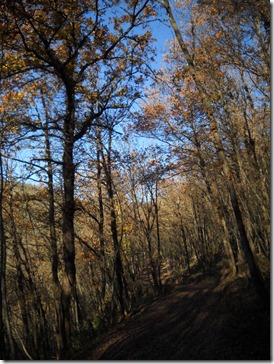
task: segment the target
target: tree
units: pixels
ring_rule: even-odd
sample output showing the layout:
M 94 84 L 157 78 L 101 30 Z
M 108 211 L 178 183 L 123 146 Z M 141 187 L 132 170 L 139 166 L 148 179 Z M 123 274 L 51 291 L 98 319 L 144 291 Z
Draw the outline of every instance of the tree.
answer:
M 26 79 L 29 84 L 38 76 L 46 80 L 53 80 L 60 94 L 62 106 L 58 111 L 61 115 L 54 123 L 62 139 L 62 145 L 63 211 L 63 248 L 65 272 L 62 285 L 63 335 L 63 348 L 65 353 L 71 346 L 72 325 L 73 319 L 70 313 L 70 308 L 72 297 L 76 298 L 76 282 L 74 232 L 74 221 L 75 203 L 74 199 L 75 171 L 74 153 L 75 147 L 97 119 L 107 109 L 121 107 L 122 100 L 128 91 L 124 84 L 130 76 L 133 80 L 141 70 L 143 63 L 143 55 L 146 50 L 144 46 L 149 42 L 150 33 L 140 34 L 132 32 L 135 28 L 143 26 L 152 12 L 149 1 L 143 2 L 125 3 L 123 9 L 120 4 L 116 4 L 116 8 L 120 10 L 115 17 L 105 15 L 107 10 L 112 8 L 105 2 L 91 4 L 87 1 L 69 1 L 65 5 L 46 0 L 37 4 L 24 1 L 2 4 L 1 8 L 4 30 L 10 33 L 4 44 L 8 51 L 4 59 L 5 75 L 7 79 L 16 78 L 19 74 L 22 81 Z M 106 25 L 109 19 L 111 23 L 109 29 Z M 100 84 L 100 77 L 104 77 L 104 82 Z M 100 103 L 97 102 L 100 95 Z
M 201 73 L 189 50 L 187 43 L 184 40 L 173 14 L 169 0 L 164 0 L 161 4 L 165 9 L 171 25 L 173 29 L 181 51 L 182 55 L 185 59 L 189 69 L 189 71 L 197 89 L 203 104 L 204 109 L 210 125 L 210 130 L 218 157 L 221 164 L 223 173 L 226 180 L 226 185 L 228 189 L 230 200 L 234 213 L 240 237 L 241 244 L 249 269 L 250 274 L 259 294 L 266 306 L 269 304 L 269 296 L 264 286 L 260 272 L 257 265 L 255 256 L 252 252 L 251 246 L 243 219 L 243 214 L 240 205 L 239 197 L 235 188 L 235 184 L 232 171 L 228 161 L 220 134 L 215 112 L 214 108 L 212 106 L 213 98 L 201 81 Z

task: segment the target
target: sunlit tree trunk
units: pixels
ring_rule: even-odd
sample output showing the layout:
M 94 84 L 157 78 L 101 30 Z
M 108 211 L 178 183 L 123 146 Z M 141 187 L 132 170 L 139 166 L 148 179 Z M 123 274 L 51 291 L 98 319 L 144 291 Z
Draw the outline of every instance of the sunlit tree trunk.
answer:
M 162 288 L 161 273 L 161 238 L 160 233 L 159 214 L 158 194 L 158 175 L 156 175 L 155 190 L 155 199 L 153 199 L 153 201 L 155 212 L 156 233 L 157 237 L 157 270 L 158 280 L 159 290 L 160 292 Z
M 102 163 L 101 159 L 102 149 L 100 131 L 99 126 L 96 130 L 96 148 L 97 148 L 96 152 L 97 174 L 96 179 L 98 195 L 99 211 L 99 218 L 98 227 L 99 231 L 100 251 L 100 268 L 102 277 L 101 288 L 101 296 L 104 301 L 106 290 L 106 268 L 107 270 L 106 264 L 105 249 L 104 226 L 104 207 L 103 203 L 102 180 Z
M 15 359 L 15 351 L 14 342 L 11 329 L 10 318 L 8 307 L 7 299 L 6 278 L 6 240 L 4 223 L 3 218 L 3 203 L 4 183 L 3 168 L 2 149 L 2 145 L 0 145 L 0 209 L 0 239 L 1 249 L 0 272 L 0 286 L 1 290 L 0 305 L 0 332 L 1 336 L 0 340 L 1 358 Z
M 106 185 L 108 196 L 110 208 L 110 225 L 113 243 L 114 253 L 114 268 L 116 280 L 117 288 L 116 292 L 120 308 L 120 312 L 123 316 L 127 314 L 127 303 L 124 297 L 128 298 L 127 285 L 125 278 L 121 254 L 121 250 L 117 227 L 117 218 L 115 208 L 114 190 L 113 186 L 112 171 L 112 159 L 111 155 L 112 149 L 112 130 L 108 130 L 108 142 L 107 157 L 102 153 L 102 158 L 106 179 Z

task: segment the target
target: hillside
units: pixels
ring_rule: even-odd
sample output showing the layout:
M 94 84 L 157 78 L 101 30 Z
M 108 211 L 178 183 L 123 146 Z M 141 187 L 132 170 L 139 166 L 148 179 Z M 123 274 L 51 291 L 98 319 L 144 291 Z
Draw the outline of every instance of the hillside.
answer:
M 176 287 L 173 291 L 149 305 L 141 309 L 138 313 L 126 319 L 116 327 L 95 341 L 92 345 L 77 353 L 77 359 L 113 360 L 270 360 L 270 320 L 269 313 L 263 310 L 260 301 L 244 277 L 233 280 L 227 280 L 224 276 L 214 275 L 208 275 L 201 278 L 197 277 L 191 281 Z

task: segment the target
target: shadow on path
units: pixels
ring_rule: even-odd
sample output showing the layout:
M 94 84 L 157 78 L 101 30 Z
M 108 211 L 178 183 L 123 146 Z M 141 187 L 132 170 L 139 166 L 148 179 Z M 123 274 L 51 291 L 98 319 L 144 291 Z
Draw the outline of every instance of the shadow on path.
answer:
M 225 283 L 215 276 L 208 276 L 205 280 L 183 286 L 177 287 L 173 292 L 153 303 L 143 311 L 129 318 L 108 333 L 95 341 L 90 349 L 90 354 L 84 359 L 119 360 L 266 360 L 270 360 L 270 323 L 269 314 L 263 311 L 260 302 L 251 288 L 247 286 L 244 279 Z

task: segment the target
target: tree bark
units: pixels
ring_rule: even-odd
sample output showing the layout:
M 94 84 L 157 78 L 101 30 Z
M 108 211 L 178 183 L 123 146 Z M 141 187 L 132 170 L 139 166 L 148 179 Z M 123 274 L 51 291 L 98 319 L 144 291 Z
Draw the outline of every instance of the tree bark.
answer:
M 112 130 L 109 130 L 107 158 L 106 159 L 102 152 L 102 159 L 105 173 L 106 177 L 106 183 L 108 195 L 110 206 L 110 225 L 113 243 L 114 251 L 114 268 L 116 279 L 117 284 L 117 288 L 116 292 L 118 300 L 120 307 L 120 311 L 123 316 L 127 314 L 126 303 L 124 299 L 124 295 L 128 296 L 127 292 L 127 288 L 126 281 L 124 275 L 123 266 L 120 249 L 120 245 L 118 237 L 117 224 L 117 218 L 115 208 L 114 193 L 113 189 L 112 170 L 111 152 L 112 136 Z
M 63 187 L 63 199 L 62 212 L 63 220 L 62 224 L 63 246 L 64 268 L 64 275 L 62 285 L 62 313 L 63 317 L 62 328 L 62 335 L 64 340 L 63 345 L 63 356 L 71 348 L 72 340 L 72 331 L 73 319 L 71 316 L 71 304 L 73 296 L 76 300 L 76 278 L 75 255 L 74 215 L 75 213 L 74 187 L 75 181 L 75 167 L 73 157 L 74 146 L 75 116 L 75 100 L 73 88 L 67 80 L 67 116 L 64 122 L 64 130 L 63 134 L 64 138 L 62 167 Z
M 6 280 L 6 240 L 4 224 L 3 217 L 3 203 L 4 183 L 3 168 L 2 157 L 2 153 L 0 150 L 0 239 L 1 249 L 0 272 L 0 291 L 1 295 L 0 300 L 0 336 L 1 334 L 0 343 L 0 348 L 1 358 L 6 359 L 15 359 L 15 350 L 13 338 L 11 328 L 9 314 L 7 299 Z M 9 352 L 7 350 L 6 343 L 8 344 L 8 348 Z
M 158 180 L 156 180 L 155 193 L 155 202 L 153 198 L 153 200 L 155 211 L 156 235 L 157 233 L 157 272 L 158 278 L 159 288 L 160 292 L 162 290 L 161 271 L 161 239 L 160 232 L 159 215 L 158 196 Z M 158 178 L 158 176 L 155 177 Z
M 102 151 L 101 144 L 101 138 L 99 126 L 96 130 L 96 143 L 97 151 L 96 155 L 97 159 L 97 174 L 96 179 L 98 195 L 99 211 L 99 222 L 98 227 L 99 231 L 100 251 L 100 268 L 102 277 L 101 288 L 101 296 L 104 301 L 106 290 L 106 265 L 105 250 L 104 227 L 104 208 L 103 204 L 102 185 L 102 176 L 101 155 Z
M 59 259 L 58 255 L 57 244 L 56 223 L 55 218 L 55 201 L 54 194 L 53 173 L 52 162 L 51 147 L 49 135 L 48 115 L 46 106 L 44 102 L 43 95 L 42 100 L 45 113 L 46 117 L 46 126 L 44 130 L 45 136 L 46 149 L 45 153 L 47 161 L 48 187 L 49 199 L 48 212 L 48 216 L 50 232 L 51 260 L 51 264 L 52 276 L 54 288 L 53 297 L 54 301 L 55 317 L 56 341 L 57 350 L 56 354 L 56 358 L 59 359 L 61 354 L 64 339 L 62 336 L 62 329 L 61 325 L 62 319 L 61 314 L 62 316 L 61 290 L 62 288 L 58 276 Z
M 74 201 L 74 174 L 73 151 L 73 144 L 68 140 L 65 141 L 63 160 L 63 184 L 64 188 L 63 213 L 63 249 L 65 273 L 64 275 L 62 287 L 62 300 L 63 316 L 64 322 L 63 322 L 64 350 L 68 350 L 71 346 L 72 320 L 70 310 L 71 300 L 76 288 L 76 278 L 75 257 L 74 234 L 74 214 L 75 210 Z

